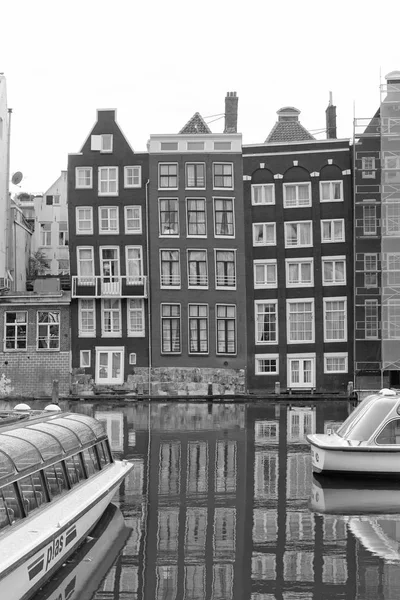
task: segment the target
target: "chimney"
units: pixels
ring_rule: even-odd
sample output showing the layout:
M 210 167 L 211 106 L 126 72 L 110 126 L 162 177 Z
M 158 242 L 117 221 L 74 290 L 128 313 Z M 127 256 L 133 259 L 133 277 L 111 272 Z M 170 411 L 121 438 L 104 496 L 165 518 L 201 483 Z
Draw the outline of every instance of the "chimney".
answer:
M 327 139 L 337 139 L 336 113 L 336 107 L 332 103 L 332 92 L 329 92 L 329 104 L 326 110 L 326 133 Z
M 237 133 L 238 104 L 238 98 L 235 92 L 227 92 L 225 99 L 225 124 L 224 133 Z

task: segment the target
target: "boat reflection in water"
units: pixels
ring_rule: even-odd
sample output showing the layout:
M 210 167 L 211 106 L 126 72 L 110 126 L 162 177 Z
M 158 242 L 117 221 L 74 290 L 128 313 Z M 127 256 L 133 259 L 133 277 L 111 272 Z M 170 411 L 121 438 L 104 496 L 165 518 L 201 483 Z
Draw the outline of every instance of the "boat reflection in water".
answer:
M 348 529 L 366 550 L 379 557 L 389 564 L 400 564 L 400 482 L 376 480 L 341 481 L 333 478 L 318 476 L 313 476 L 310 507 L 313 512 L 326 515 L 342 515 Z
M 90 600 L 94 595 L 100 584 L 124 547 L 131 531 L 126 525 L 122 512 L 114 504 L 110 504 L 95 528 L 85 542 L 71 557 L 62 568 L 57 571 L 55 575 L 31 600 L 57 600 L 61 599 L 76 600 Z

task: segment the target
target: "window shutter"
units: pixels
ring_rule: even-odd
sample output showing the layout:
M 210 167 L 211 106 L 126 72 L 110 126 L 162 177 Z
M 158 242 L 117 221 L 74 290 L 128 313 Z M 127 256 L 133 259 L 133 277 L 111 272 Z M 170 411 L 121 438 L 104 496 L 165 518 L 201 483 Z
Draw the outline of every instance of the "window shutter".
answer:
M 94 151 L 100 151 L 101 149 L 101 135 L 92 135 L 91 138 L 91 150 Z

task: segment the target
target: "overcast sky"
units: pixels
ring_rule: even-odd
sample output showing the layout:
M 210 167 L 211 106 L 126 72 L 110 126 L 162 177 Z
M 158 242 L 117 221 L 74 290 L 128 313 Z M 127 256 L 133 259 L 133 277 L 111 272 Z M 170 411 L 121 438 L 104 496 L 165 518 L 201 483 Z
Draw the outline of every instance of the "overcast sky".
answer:
M 400 0 L 360 1 L 284 0 L 210 1 L 170 0 L 166 1 L 104 0 L 14 0 L 2 3 L 0 15 L 0 70 L 7 78 L 8 105 L 12 110 L 11 171 L 23 171 L 21 189 L 11 185 L 13 191 L 45 192 L 67 166 L 67 154 L 78 152 L 95 121 L 97 108 L 116 108 L 119 124 L 136 152 L 145 150 L 149 134 L 176 133 L 197 110 L 205 117 L 223 112 L 226 91 L 236 91 L 239 97 L 238 131 L 242 132 L 244 145 L 263 142 L 277 119 L 276 110 L 290 104 L 301 110 L 300 121 L 310 132 L 325 128 L 325 111 L 331 90 L 337 110 L 338 138 L 352 137 L 354 104 L 357 117 L 371 117 L 378 107 L 380 77 L 393 70 L 400 70 L 399 28 Z M 213 132 L 223 131 L 222 119 L 209 125 Z M 392 22 L 398 27 L 392 35 Z

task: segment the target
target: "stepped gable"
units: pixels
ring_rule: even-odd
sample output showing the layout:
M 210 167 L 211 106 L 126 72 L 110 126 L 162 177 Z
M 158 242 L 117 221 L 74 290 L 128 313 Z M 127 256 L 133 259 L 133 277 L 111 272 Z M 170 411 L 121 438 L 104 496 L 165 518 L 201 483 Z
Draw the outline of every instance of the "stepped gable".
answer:
M 299 115 L 301 111 L 293 107 L 284 107 L 277 111 L 278 117 L 278 121 L 274 126 L 265 141 L 265 143 L 273 143 L 299 141 L 315 140 L 315 137 L 308 132 L 299 121 Z
M 208 134 L 212 133 L 210 129 L 200 114 L 200 113 L 196 112 L 186 124 L 180 131 L 179 134 Z

